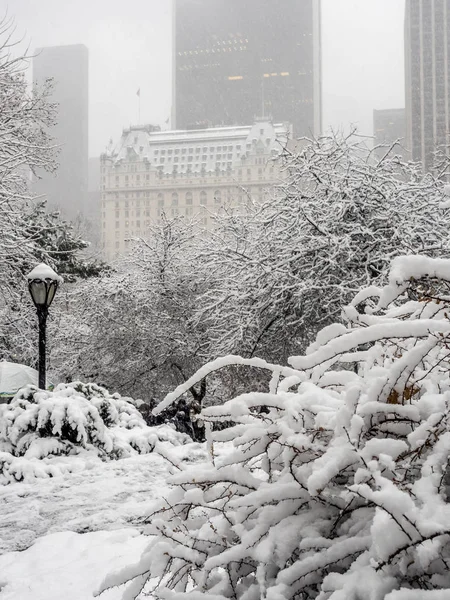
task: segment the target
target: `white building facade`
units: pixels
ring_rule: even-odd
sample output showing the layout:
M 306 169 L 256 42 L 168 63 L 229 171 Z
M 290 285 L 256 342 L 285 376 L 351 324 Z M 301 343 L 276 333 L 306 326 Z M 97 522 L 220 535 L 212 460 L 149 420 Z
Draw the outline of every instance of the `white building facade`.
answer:
M 280 169 L 276 159 L 291 136 L 291 127 L 286 124 L 275 124 L 261 120 L 250 126 L 230 127 L 183 131 L 163 131 L 151 126 L 137 126 L 124 130 L 120 141 L 116 149 L 111 149 L 101 156 L 102 230 L 102 242 L 105 258 L 110 260 L 127 251 L 133 238 L 144 237 L 151 224 L 160 223 L 163 213 L 170 218 L 180 216 L 190 218 L 197 216 L 201 227 L 209 228 L 213 226 L 215 213 L 226 204 L 237 206 L 246 202 L 249 195 L 261 202 L 272 187 L 279 182 L 281 177 Z

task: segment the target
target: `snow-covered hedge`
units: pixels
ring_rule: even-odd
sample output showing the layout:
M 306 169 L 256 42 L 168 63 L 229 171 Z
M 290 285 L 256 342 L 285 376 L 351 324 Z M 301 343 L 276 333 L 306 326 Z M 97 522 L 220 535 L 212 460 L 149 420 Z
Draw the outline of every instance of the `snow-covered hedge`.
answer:
M 432 600 L 450 598 L 450 324 L 450 262 L 411 256 L 394 260 L 389 284 L 382 290 L 373 287 L 359 294 L 354 303 L 345 309 L 348 325 L 334 325 L 323 330 L 305 356 L 290 358 L 290 366 L 264 365 L 274 374 L 268 392 L 246 393 L 221 406 L 209 407 L 202 412 L 210 432 L 216 422 L 233 421 L 232 427 L 210 433 L 211 465 L 185 469 L 173 477 L 174 492 L 153 509 L 149 519 L 153 539 L 139 564 L 106 579 L 103 588 L 134 579 L 128 598 L 136 597 L 150 576 L 156 583 L 155 597 L 177 600 L 215 600 L 229 598 L 244 600 Z M 166 400 L 164 407 L 207 372 L 228 363 L 252 363 L 231 357 L 207 366 Z M 221 444 L 234 444 L 232 452 L 217 453 Z M 256 367 L 263 367 L 263 361 L 254 361 Z
M 97 385 L 77 382 L 58 385 L 53 392 L 40 390 L 33 386 L 22 388 L 9 405 L 0 405 L 0 483 L 5 482 L 52 476 L 60 472 L 60 467 L 45 458 L 54 456 L 67 455 L 89 452 L 103 459 L 113 459 L 126 457 L 132 454 L 152 452 L 159 440 L 168 440 L 175 444 L 185 443 L 189 438 L 166 427 L 148 427 L 133 400 L 116 394 L 110 395 L 107 390 Z

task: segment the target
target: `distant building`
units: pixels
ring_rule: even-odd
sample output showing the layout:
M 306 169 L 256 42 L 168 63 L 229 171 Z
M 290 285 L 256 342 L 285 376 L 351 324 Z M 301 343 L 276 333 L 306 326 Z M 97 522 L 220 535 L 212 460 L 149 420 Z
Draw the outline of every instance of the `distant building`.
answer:
M 175 54 L 174 77 L 175 121 L 177 129 L 245 125 L 260 117 L 270 118 L 275 122 L 291 122 L 296 136 L 319 134 L 321 129 L 321 73 L 320 0 L 284 0 L 280 3 L 273 0 L 175 0 Z
M 405 31 L 406 100 L 407 132 L 408 146 L 412 153 L 412 159 L 423 163 L 425 171 L 431 171 L 433 164 L 433 153 L 437 148 L 447 146 L 449 139 L 450 99 L 450 68 L 450 0 L 406 0 Z
M 35 84 L 40 85 L 48 79 L 53 79 L 54 91 L 51 100 L 58 104 L 57 123 L 51 133 L 61 148 L 58 160 L 59 166 L 56 176 L 43 173 L 43 179 L 36 183 L 36 193 L 47 195 L 49 206 L 59 208 L 66 218 L 73 218 L 80 213 L 86 212 L 88 179 L 88 49 L 83 45 L 70 45 L 66 46 L 37 48 L 33 63 L 33 79 Z
M 90 157 L 88 160 L 88 199 L 86 214 L 91 215 L 98 214 L 101 200 L 101 186 L 100 163 L 100 157 Z
M 373 110 L 373 120 L 374 142 L 375 146 L 384 145 L 390 145 L 399 140 L 399 143 L 394 146 L 393 152 L 400 155 L 404 158 L 408 158 L 406 148 L 406 122 L 405 109 L 399 109 Z M 381 158 L 386 152 L 386 148 L 381 148 L 375 152 Z
M 101 186 L 100 163 L 100 157 L 90 157 L 88 161 L 88 180 L 87 203 L 83 221 L 84 227 L 82 234 L 85 239 L 91 243 L 91 248 L 99 249 L 101 241 L 101 222 L 100 218 L 101 210 Z
M 270 188 L 281 179 L 279 169 L 272 159 L 277 157 L 291 134 L 291 127 L 285 124 L 274 125 L 267 121 L 260 121 L 251 126 L 230 127 L 188 131 L 161 131 L 153 126 L 137 126 L 124 130 L 118 147 L 101 155 L 102 229 L 102 245 L 106 259 L 111 259 L 127 250 L 131 238 L 145 236 L 150 224 L 161 223 L 163 211 L 169 218 L 179 216 L 191 217 L 198 215 L 200 227 L 210 228 L 213 224 L 213 216 L 225 204 L 237 205 L 246 203 L 248 195 L 262 201 Z

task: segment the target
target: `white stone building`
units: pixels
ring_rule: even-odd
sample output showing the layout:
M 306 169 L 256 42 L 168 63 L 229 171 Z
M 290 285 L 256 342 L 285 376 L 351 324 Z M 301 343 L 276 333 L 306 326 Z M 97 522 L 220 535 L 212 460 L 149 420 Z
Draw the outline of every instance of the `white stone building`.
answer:
M 117 148 L 109 150 L 101 156 L 102 220 L 102 244 L 106 258 L 111 259 L 126 251 L 133 237 L 145 237 L 149 224 L 160 222 L 162 211 L 170 218 L 179 215 L 189 218 L 198 215 L 200 225 L 207 228 L 213 225 L 212 216 L 226 203 L 238 205 L 246 200 L 248 194 L 260 200 L 264 199 L 264 194 L 280 180 L 279 166 L 275 160 L 291 135 L 291 127 L 286 124 L 275 124 L 261 120 L 250 126 L 245 126 L 183 131 L 163 131 L 151 126 L 137 126 L 124 130 Z

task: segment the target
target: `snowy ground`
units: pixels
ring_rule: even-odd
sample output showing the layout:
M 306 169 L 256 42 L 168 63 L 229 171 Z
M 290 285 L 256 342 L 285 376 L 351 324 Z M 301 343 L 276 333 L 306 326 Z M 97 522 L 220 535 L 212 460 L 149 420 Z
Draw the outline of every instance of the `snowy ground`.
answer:
M 170 470 L 167 462 L 155 453 L 104 463 L 94 458 L 86 463 L 86 469 L 52 479 L 37 480 L 32 483 L 17 483 L 0 487 L 0 600 L 80 600 L 92 600 L 93 592 L 107 573 L 137 559 L 148 540 L 140 532 L 140 523 L 147 513 L 152 499 L 165 493 Z M 204 447 L 198 444 L 190 444 L 172 449 L 181 459 L 191 461 L 206 460 Z M 103 600 L 120 599 L 120 592 L 114 590 L 102 596 Z
M 0 600 L 78 600 L 92 600 L 94 592 L 109 572 L 136 561 L 149 540 L 134 529 L 122 529 L 111 532 L 104 531 L 82 534 L 70 532 L 55 533 L 39 538 L 27 551 L 10 553 L 0 556 Z M 114 589 L 104 593 L 101 600 L 118 600 L 121 596 L 121 590 Z

